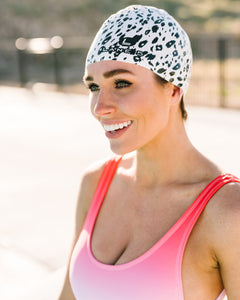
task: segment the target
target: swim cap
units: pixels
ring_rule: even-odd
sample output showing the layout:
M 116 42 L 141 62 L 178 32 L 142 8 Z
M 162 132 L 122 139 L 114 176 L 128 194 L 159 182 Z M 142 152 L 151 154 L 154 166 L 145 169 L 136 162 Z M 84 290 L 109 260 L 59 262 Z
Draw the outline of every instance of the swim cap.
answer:
M 164 79 L 181 88 L 185 94 L 187 90 L 191 73 L 192 61 L 192 53 L 190 41 L 186 33 L 175 19 L 164 10 L 149 6 L 135 5 L 131 5 L 110 16 L 103 24 L 92 43 L 87 56 L 86 62 L 86 66 L 90 64 L 104 60 L 115 60 L 123 62 L 132 63 L 149 69 Z

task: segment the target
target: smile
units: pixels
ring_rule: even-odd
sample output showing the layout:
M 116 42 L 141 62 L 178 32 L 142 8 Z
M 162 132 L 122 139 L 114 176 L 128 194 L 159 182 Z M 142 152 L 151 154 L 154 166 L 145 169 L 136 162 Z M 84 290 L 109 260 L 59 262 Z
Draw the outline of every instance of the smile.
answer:
M 132 121 L 126 121 L 128 122 L 119 123 L 119 124 L 103 125 L 104 129 L 108 132 L 113 132 L 118 130 L 121 129 L 125 128 L 132 124 Z

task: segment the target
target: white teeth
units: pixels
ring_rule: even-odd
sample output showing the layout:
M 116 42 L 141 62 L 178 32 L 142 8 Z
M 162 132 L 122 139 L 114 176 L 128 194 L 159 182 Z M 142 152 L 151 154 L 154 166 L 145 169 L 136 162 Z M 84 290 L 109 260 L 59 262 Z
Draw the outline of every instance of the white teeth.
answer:
M 113 126 L 114 129 L 112 130 L 116 130 L 119 129 L 119 126 L 116 124 L 114 125 Z
M 107 125 L 103 125 L 105 130 L 107 131 L 111 131 L 109 132 L 113 131 L 124 128 L 124 127 L 128 127 L 132 122 L 130 121 L 128 121 L 123 123 L 117 124 Z
M 115 125 L 110 125 L 109 131 L 114 131 L 115 129 Z

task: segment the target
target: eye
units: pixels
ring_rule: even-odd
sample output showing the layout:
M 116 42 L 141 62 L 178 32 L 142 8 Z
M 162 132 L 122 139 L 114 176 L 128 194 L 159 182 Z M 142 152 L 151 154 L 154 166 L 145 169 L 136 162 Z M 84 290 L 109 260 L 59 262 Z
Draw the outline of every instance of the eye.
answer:
M 115 80 L 115 88 L 120 89 L 128 87 L 133 83 L 128 82 L 130 81 L 122 80 Z
M 89 85 L 88 88 L 91 92 L 95 92 L 99 90 L 99 86 L 96 84 L 93 83 Z

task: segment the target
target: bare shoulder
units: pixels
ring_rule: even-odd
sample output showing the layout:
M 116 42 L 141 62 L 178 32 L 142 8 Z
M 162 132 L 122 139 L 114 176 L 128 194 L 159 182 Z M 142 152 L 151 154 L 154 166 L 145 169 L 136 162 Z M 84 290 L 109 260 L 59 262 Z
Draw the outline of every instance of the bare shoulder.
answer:
M 212 208 L 211 211 L 216 219 L 214 220 L 219 219 L 219 222 L 225 220 L 224 223 L 229 222 L 234 222 L 235 217 L 240 220 L 239 216 L 240 212 L 240 183 L 238 182 L 232 182 L 225 184 L 214 196 L 210 206 Z
M 80 187 L 80 191 L 79 189 L 80 194 L 84 193 L 86 191 L 90 192 L 96 187 L 98 182 L 105 167 L 109 159 L 105 159 L 103 160 L 102 160 L 95 162 L 88 167 L 83 173 L 81 178 Z M 90 191 L 89 190 L 90 187 Z
M 218 232 L 224 234 L 228 230 L 228 226 L 232 225 L 236 222 L 240 222 L 240 183 L 236 182 L 230 182 L 221 187 L 212 198 L 206 208 L 208 218 L 216 233 Z
M 240 232 L 240 183 L 234 182 L 225 185 L 217 192 L 209 208 L 210 215 L 212 219 L 211 224 L 211 236 L 213 249 L 219 265 L 224 287 L 227 293 L 229 299 L 240 299 L 239 279 L 240 277 L 240 263 L 239 259 L 240 255 L 240 238 L 239 240 Z
M 98 161 L 90 165 L 83 173 L 81 177 L 81 180 L 79 188 L 77 203 L 76 210 L 76 225 L 75 230 L 76 234 L 78 234 L 83 224 L 89 209 L 93 197 L 99 181 L 102 173 L 109 159 L 103 159 L 105 160 Z
M 220 261 L 225 261 L 232 254 L 229 252 L 234 251 L 234 248 L 240 249 L 240 238 L 239 240 L 240 232 L 240 183 L 236 182 L 231 182 L 226 184 L 214 195 L 206 208 L 208 234 L 212 242 L 212 246 L 216 255 Z

